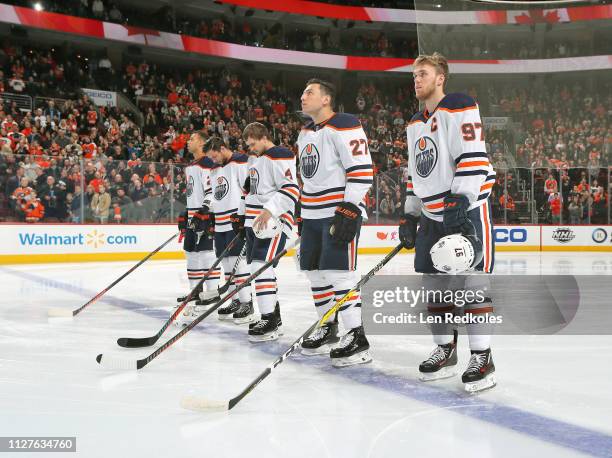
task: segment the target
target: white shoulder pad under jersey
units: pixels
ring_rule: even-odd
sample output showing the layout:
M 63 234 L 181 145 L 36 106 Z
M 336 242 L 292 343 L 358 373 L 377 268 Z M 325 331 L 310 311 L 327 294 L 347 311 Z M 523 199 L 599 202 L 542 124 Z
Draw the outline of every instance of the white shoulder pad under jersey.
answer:
M 286 148 L 278 146 L 270 149 L 254 160 L 249 166 L 250 190 L 245 199 L 246 214 L 245 227 L 252 227 L 254 220 L 263 209 L 267 209 L 274 216 L 279 218 L 285 225 L 284 229 L 286 233 L 290 233 L 295 225 L 294 218 L 295 207 L 299 200 L 300 192 L 297 182 L 296 173 L 295 156 L 293 152 Z
M 373 182 L 372 160 L 369 151 L 367 138 L 358 118 L 347 113 L 337 113 L 321 124 L 308 123 L 301 131 L 298 138 L 299 164 L 303 185 L 301 199 L 301 217 L 307 219 L 319 219 L 334 216 L 335 206 L 344 201 L 350 202 L 361 208 L 363 217 L 367 218 L 364 199 Z
M 477 104 L 472 97 L 463 94 L 455 93 L 446 95 L 431 114 L 426 111 L 417 113 L 407 126 L 408 172 L 405 212 L 416 215 L 422 211 L 427 217 L 442 222 L 444 199 L 449 193 L 466 195 L 470 202 L 470 209 L 475 208 L 485 203 L 495 180 L 495 173 L 489 161 L 484 142 L 484 129 Z
M 187 204 L 188 216 L 191 217 L 199 209 L 204 205 L 210 206 L 211 194 L 210 172 L 215 166 L 213 162 L 207 156 L 198 161 L 194 161 L 185 167 Z
M 234 153 L 228 162 L 223 165 L 218 165 L 212 169 L 210 175 L 212 191 L 212 209 L 215 214 L 215 231 L 220 232 L 227 232 L 232 230 L 230 218 L 233 213 L 244 214 L 244 191 L 243 187 L 248 174 L 248 156 L 243 154 Z

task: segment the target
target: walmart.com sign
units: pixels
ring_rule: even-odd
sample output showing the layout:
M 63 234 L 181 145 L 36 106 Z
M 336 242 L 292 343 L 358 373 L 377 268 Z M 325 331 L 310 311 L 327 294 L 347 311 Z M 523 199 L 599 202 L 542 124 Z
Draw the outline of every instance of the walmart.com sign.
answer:
M 95 229 L 87 234 L 80 233 L 67 235 L 53 235 L 46 233 L 20 232 L 18 235 L 21 246 L 86 246 L 94 248 L 98 248 L 105 245 L 136 245 L 138 241 L 137 235 L 107 235 Z

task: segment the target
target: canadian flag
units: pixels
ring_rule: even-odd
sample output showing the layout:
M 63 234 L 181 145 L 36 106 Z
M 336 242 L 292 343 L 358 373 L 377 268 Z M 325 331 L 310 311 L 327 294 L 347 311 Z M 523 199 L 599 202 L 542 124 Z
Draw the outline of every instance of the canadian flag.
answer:
M 104 22 L 104 38 L 139 44 L 151 46 L 156 46 L 178 50 L 184 50 L 183 42 L 181 36 L 177 34 L 167 33 L 139 27 Z

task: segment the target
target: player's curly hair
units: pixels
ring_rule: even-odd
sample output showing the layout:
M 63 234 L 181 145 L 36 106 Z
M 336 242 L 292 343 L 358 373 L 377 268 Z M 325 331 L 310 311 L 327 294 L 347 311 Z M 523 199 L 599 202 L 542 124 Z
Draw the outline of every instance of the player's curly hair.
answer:
M 435 69 L 437 74 L 444 74 L 444 87 L 445 89 L 450 75 L 449 70 L 448 62 L 445 56 L 437 52 L 432 53 L 434 54 L 428 55 L 422 54 L 417 57 L 414 63 L 414 67 L 425 64 L 432 65 Z

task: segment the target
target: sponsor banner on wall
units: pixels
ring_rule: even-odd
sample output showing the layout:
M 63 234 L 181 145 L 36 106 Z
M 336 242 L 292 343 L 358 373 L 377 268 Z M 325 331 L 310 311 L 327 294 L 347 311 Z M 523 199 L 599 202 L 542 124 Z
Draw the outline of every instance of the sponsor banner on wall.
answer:
M 117 107 L 117 96 L 116 92 L 100 90 L 99 89 L 81 88 L 84 93 L 93 101 L 95 105 L 100 106 L 104 106 Z
M 520 226 L 501 225 L 495 226 L 493 230 L 496 248 L 503 248 L 508 250 L 539 249 L 540 245 L 540 226 Z
M 572 247 L 581 247 L 590 251 L 609 251 L 612 247 L 612 225 L 603 225 L 599 226 L 591 225 L 586 226 L 542 226 L 542 245 L 543 249 L 557 250 L 572 249 Z
M 139 225 L 43 225 L 0 225 L 0 236 L 3 242 L 0 246 L 0 256 L 14 256 L 45 255 L 50 254 L 59 255 L 109 253 L 139 252 L 146 253 L 151 252 L 169 238 L 176 230 L 175 225 L 157 225 L 153 226 Z M 165 247 L 162 251 L 167 252 L 173 252 L 182 251 L 182 246 L 176 240 Z

